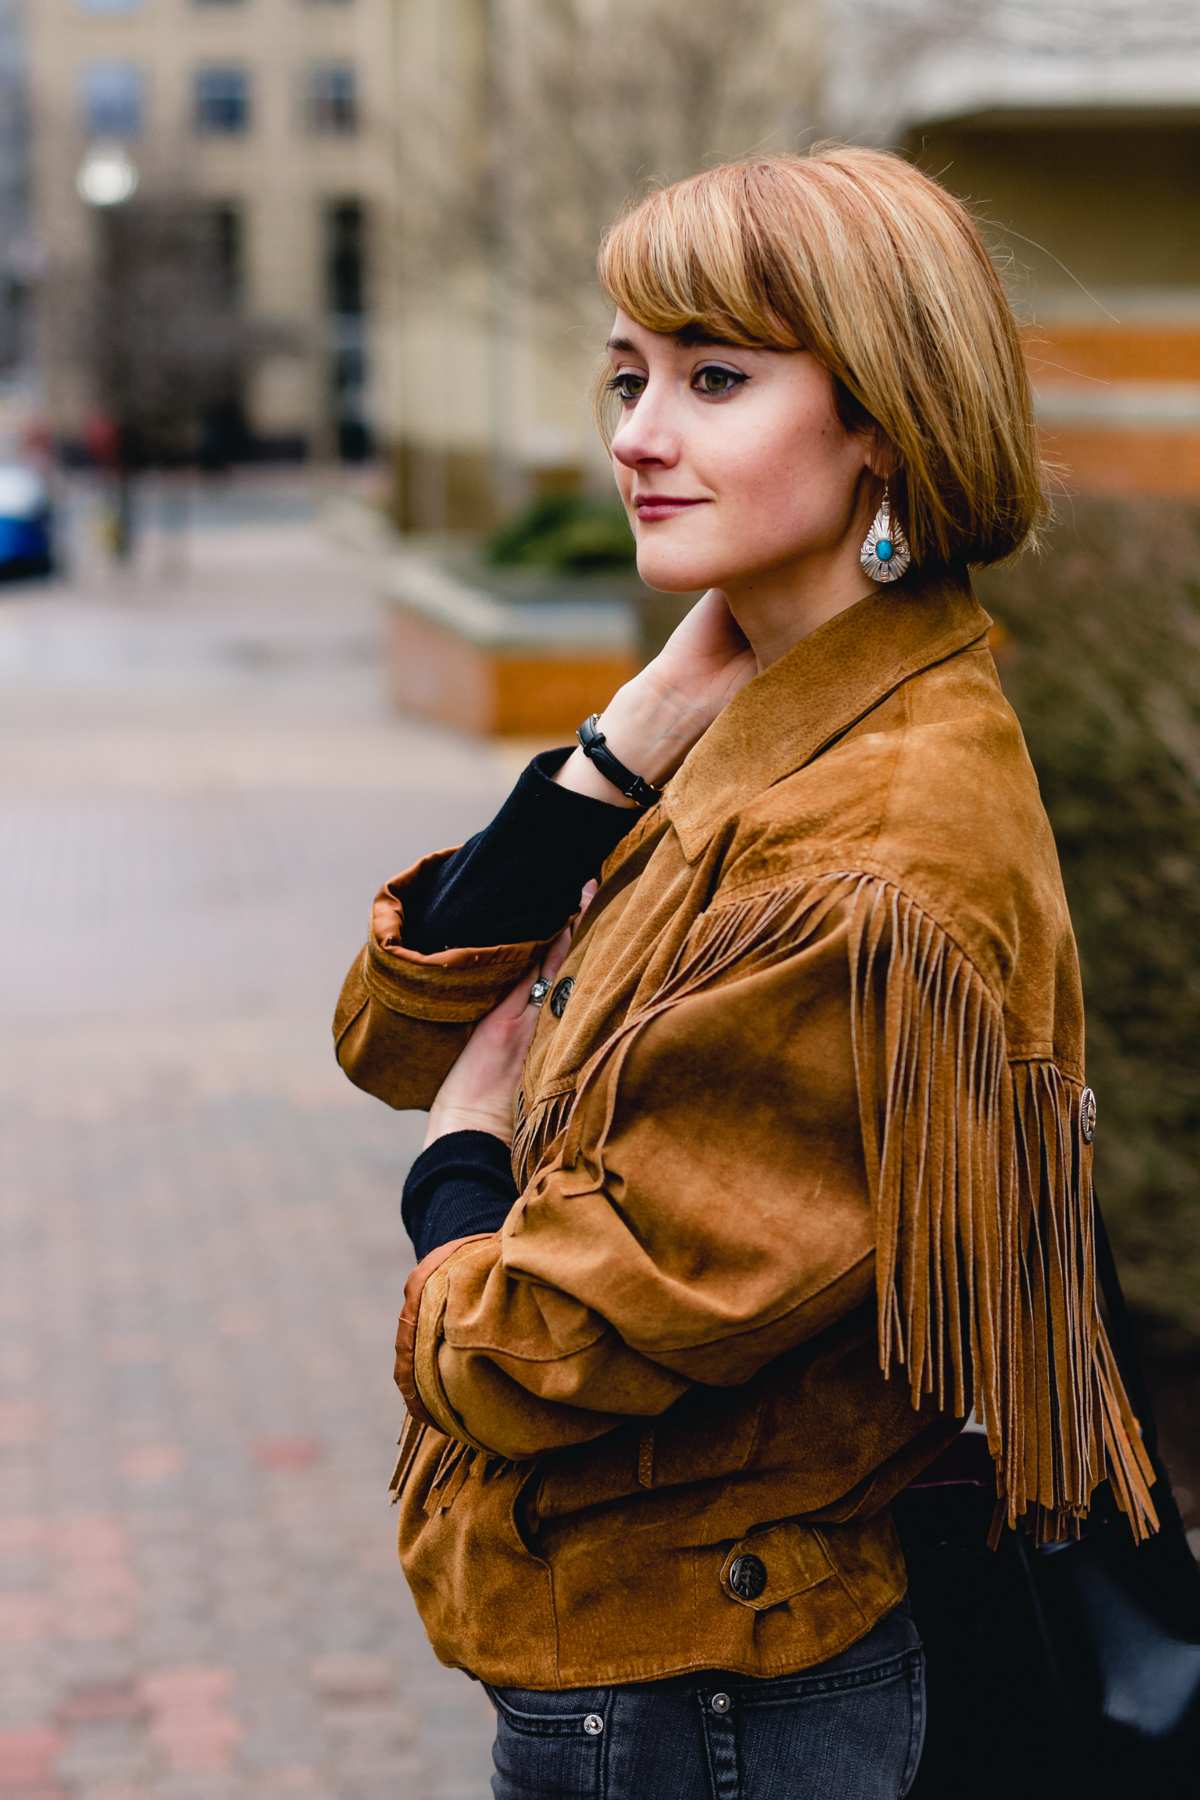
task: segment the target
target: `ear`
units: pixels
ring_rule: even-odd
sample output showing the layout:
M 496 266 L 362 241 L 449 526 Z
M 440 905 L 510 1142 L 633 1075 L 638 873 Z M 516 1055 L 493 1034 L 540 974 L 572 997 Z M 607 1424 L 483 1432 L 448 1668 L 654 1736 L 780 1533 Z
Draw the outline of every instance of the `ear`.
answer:
M 896 447 L 877 423 L 872 422 L 865 434 L 865 460 L 867 468 L 879 481 L 895 481 L 901 466 L 901 460 Z

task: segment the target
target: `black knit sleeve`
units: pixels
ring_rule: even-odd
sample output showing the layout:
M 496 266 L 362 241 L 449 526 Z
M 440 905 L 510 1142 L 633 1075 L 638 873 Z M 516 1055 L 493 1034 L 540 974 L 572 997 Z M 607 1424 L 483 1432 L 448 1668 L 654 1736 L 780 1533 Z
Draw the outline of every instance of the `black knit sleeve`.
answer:
M 582 885 L 598 875 L 604 862 L 641 815 L 635 810 L 599 801 L 557 785 L 552 778 L 571 753 L 570 747 L 541 753 L 527 767 L 491 824 L 430 872 L 405 900 L 405 944 L 423 955 L 450 948 L 517 943 L 550 937 L 576 911 Z
M 438 866 L 405 899 L 405 945 L 425 955 L 446 948 L 523 942 L 549 937 L 575 913 L 583 884 L 598 875 L 605 860 L 638 819 L 638 812 L 562 788 L 551 779 L 572 751 L 567 748 L 542 753 L 529 764 L 491 824 Z M 507 1146 L 487 1132 L 460 1131 L 437 1140 L 415 1160 L 405 1183 L 401 1211 L 418 1259 L 455 1238 L 499 1229 L 517 1196 Z
M 423 1151 L 413 1164 L 404 1187 L 401 1208 L 403 1221 L 415 1248 L 418 1261 L 443 1244 L 461 1237 L 498 1230 L 516 1199 L 518 1191 L 512 1175 L 509 1149 L 499 1138 L 488 1132 L 465 1130 L 446 1134 Z

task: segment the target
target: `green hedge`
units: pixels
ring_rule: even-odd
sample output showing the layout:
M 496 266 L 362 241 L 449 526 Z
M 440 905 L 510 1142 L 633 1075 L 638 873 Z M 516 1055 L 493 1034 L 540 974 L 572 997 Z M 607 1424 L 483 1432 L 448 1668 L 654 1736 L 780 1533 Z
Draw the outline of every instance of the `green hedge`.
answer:
M 609 570 L 630 570 L 636 566 L 636 545 L 623 507 L 616 500 L 579 494 L 551 494 L 535 499 L 524 510 L 494 533 L 486 547 L 487 560 L 498 566 L 530 566 L 562 573 L 586 573 Z
M 1077 500 L 1067 503 L 1043 554 L 979 576 L 977 591 L 999 625 L 997 655 L 1004 686 L 1021 720 L 1056 837 L 1080 949 L 1088 1011 L 1088 1074 L 1098 1098 L 1097 1184 L 1122 1264 L 1127 1296 L 1167 1349 L 1200 1346 L 1200 508 L 1180 502 Z

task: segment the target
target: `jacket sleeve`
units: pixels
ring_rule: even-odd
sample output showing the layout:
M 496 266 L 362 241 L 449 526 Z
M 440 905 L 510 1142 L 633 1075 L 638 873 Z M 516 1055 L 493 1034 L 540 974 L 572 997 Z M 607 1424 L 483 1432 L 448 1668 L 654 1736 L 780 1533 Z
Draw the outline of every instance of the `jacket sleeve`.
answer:
M 499 1002 L 516 981 L 533 971 L 554 938 L 485 947 L 449 949 L 426 955 L 404 947 L 404 900 L 415 891 L 426 871 L 457 854 L 448 849 L 419 862 L 387 884 L 375 898 L 369 940 L 345 979 L 334 1021 L 335 1051 L 341 1067 L 353 1083 L 398 1109 L 428 1109 L 476 1023 Z
M 874 1234 L 856 1096 L 845 916 L 836 904 L 798 930 L 777 919 L 750 954 L 731 953 L 719 911 L 702 919 L 676 976 L 645 1011 L 632 1016 L 582 1072 L 566 1135 L 518 1200 L 502 1231 L 431 1259 L 410 1281 L 402 1336 L 412 1352 L 401 1382 L 440 1431 L 508 1457 L 527 1457 L 600 1435 L 625 1418 L 661 1414 L 690 1384 L 733 1385 L 856 1307 L 873 1292 Z

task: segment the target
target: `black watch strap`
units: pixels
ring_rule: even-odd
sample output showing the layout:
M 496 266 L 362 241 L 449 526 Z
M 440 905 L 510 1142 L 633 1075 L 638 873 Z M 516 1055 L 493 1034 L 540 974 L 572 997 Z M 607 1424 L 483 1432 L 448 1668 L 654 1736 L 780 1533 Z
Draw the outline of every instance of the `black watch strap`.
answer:
M 595 765 L 599 772 L 627 798 L 642 807 L 652 806 L 662 799 L 662 791 L 655 788 L 624 766 L 608 747 L 605 736 L 598 728 L 598 715 L 593 714 L 579 726 L 576 734 L 583 752 Z

